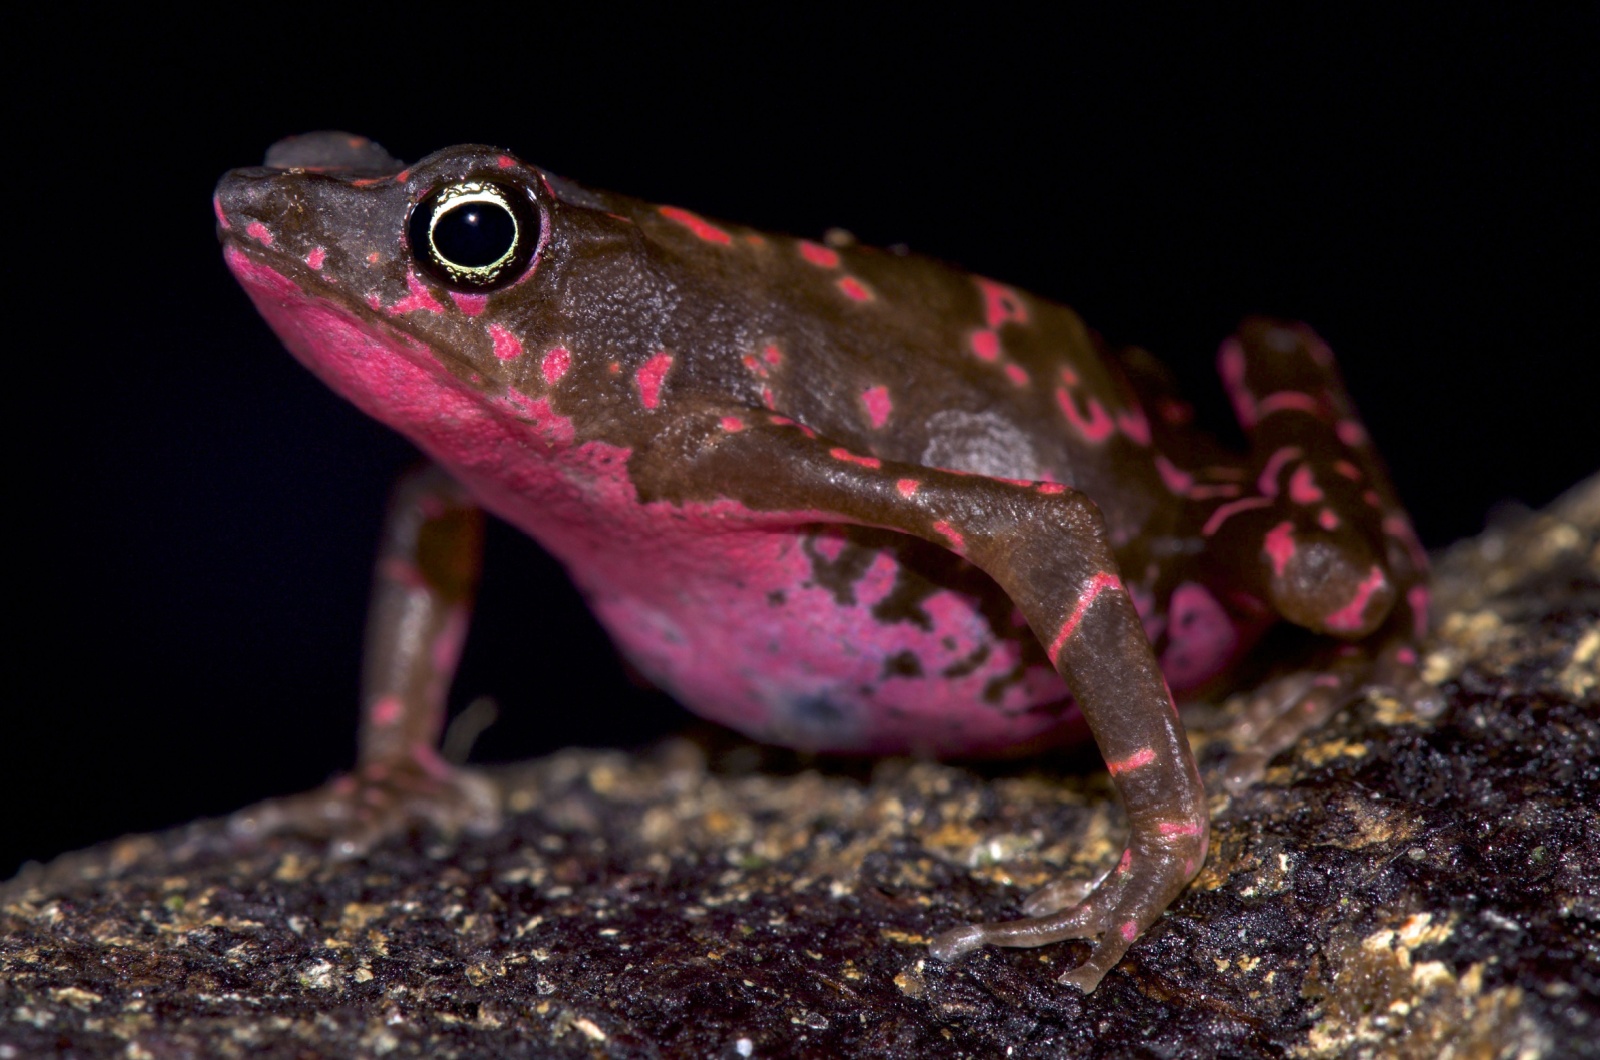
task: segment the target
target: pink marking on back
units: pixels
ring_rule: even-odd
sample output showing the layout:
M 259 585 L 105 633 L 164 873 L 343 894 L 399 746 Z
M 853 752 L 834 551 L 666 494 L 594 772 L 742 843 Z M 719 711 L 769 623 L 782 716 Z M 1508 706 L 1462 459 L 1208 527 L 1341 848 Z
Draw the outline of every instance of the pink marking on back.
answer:
M 1112 776 L 1147 765 L 1154 761 L 1156 757 L 1155 751 L 1149 747 L 1145 747 L 1123 759 L 1117 760 L 1108 760 L 1106 764 L 1108 771 Z
M 1066 492 L 1068 487 L 1063 484 L 1054 482 L 1040 482 L 1034 488 L 1036 492 L 1046 495 L 1058 495 Z
M 1185 495 L 1194 483 L 1193 476 L 1181 470 L 1160 454 L 1156 454 L 1153 459 L 1154 465 L 1163 482 L 1169 491 L 1177 495 Z
M 728 233 L 688 210 L 671 206 L 660 206 L 657 211 L 663 216 L 686 227 L 697 237 L 707 242 L 720 245 L 729 245 L 733 240 Z
M 257 221 L 252 221 L 246 227 L 246 233 L 264 245 L 270 246 L 273 242 L 273 236 L 263 223 Z
M 1413 614 L 1414 634 L 1418 640 L 1425 638 L 1429 630 L 1430 592 L 1425 586 L 1417 585 L 1408 590 L 1406 596 L 1408 604 Z
M 546 384 L 552 386 L 562 378 L 569 369 L 571 362 L 571 357 L 568 351 L 563 347 L 554 347 L 544 355 L 541 361 L 541 371 Z
M 1290 479 L 1289 490 L 1290 499 L 1296 504 L 1311 505 L 1321 500 L 1325 494 L 1315 483 L 1314 474 L 1310 465 L 1302 465 L 1295 470 Z
M 460 312 L 469 317 L 479 316 L 487 306 L 488 295 L 481 293 L 467 293 L 451 291 L 450 297 Z
M 1137 407 L 1133 407 L 1116 415 L 1116 424 L 1123 434 L 1136 444 L 1148 447 L 1151 443 L 1151 436 L 1148 422 L 1142 410 Z
M 829 454 L 836 459 L 872 469 L 881 468 L 882 461 L 876 457 L 857 455 L 842 447 L 836 447 L 829 450 Z
M 892 411 L 892 402 L 886 385 L 878 385 L 865 389 L 861 395 L 871 426 L 875 429 L 883 429 Z
M 499 168 L 506 169 L 514 167 L 515 163 L 514 159 L 507 155 L 503 154 L 497 156 L 497 164 Z
M 399 172 L 393 179 L 398 183 L 404 183 L 409 180 L 411 173 L 411 169 L 407 168 Z
M 937 533 L 946 538 L 949 544 L 950 549 L 958 554 L 964 553 L 964 536 L 945 520 L 938 520 L 933 523 L 931 528 Z
M 1221 505 L 1215 509 L 1202 528 L 1202 536 L 1206 537 L 1213 536 L 1230 517 L 1245 511 L 1269 506 L 1273 503 L 1269 499 L 1261 497 L 1246 497 Z
M 1115 427 L 1111 417 L 1096 399 L 1090 397 L 1087 402 L 1087 415 L 1079 413 L 1074 397 L 1065 387 L 1057 387 L 1056 394 L 1058 404 L 1069 423 L 1085 442 L 1094 445 L 1102 444 L 1111 436 Z
M 1302 456 L 1302 449 L 1294 446 L 1286 446 L 1277 450 L 1270 455 L 1257 481 L 1258 492 L 1267 497 L 1276 497 L 1279 491 L 1278 478 L 1284 465 Z
M 999 358 L 1001 351 L 998 333 L 991 329 L 975 329 L 969 337 L 969 343 L 974 355 L 986 362 L 993 362 Z
M 662 384 L 673 363 L 672 355 L 664 351 L 656 354 L 642 364 L 636 374 L 636 381 L 639 389 L 641 402 L 646 409 L 654 409 L 658 406 Z
M 1122 586 L 1121 580 L 1116 575 L 1103 571 L 1097 573 L 1087 580 L 1081 588 L 1073 610 L 1064 621 L 1047 652 L 1052 663 L 1056 663 L 1063 648 L 1079 626 L 1089 608 L 1102 593 L 1108 590 L 1120 590 Z
M 521 356 L 523 349 L 520 339 L 513 333 L 498 324 L 492 324 L 487 328 L 491 339 L 493 354 L 500 361 L 511 361 Z
M 1336 434 L 1342 443 L 1351 448 L 1361 446 L 1367 439 L 1367 434 L 1361 424 L 1353 420 L 1345 419 L 1338 422 L 1335 426 Z
M 1325 530 L 1331 532 L 1335 530 L 1341 525 L 1341 521 L 1336 513 L 1331 508 L 1325 507 L 1319 511 L 1317 518 L 1319 525 Z
M 986 320 L 989 328 L 997 328 L 1004 323 L 1011 322 L 1023 324 L 1028 322 L 1028 314 L 1027 309 L 1021 298 L 1014 289 L 991 280 L 974 277 L 984 300 Z
M 1397 660 L 1406 665 L 1415 665 L 1418 660 L 1417 654 L 1411 647 L 1402 647 L 1396 651 L 1395 656 Z
M 801 240 L 798 245 L 801 256 L 808 262 L 819 267 L 830 269 L 839 267 L 841 258 L 838 253 L 831 249 L 807 240 Z
M 386 310 L 391 316 L 419 310 L 434 313 L 442 313 L 446 308 L 435 299 L 426 286 L 422 283 L 413 270 L 408 269 L 406 279 L 409 293 Z
M 779 365 L 783 359 L 783 355 L 781 350 L 777 345 L 769 344 L 762 350 L 762 358 L 768 365 L 775 366 Z
M 770 409 L 775 408 L 775 396 L 773 390 L 769 387 L 763 387 L 761 390 L 761 399 L 764 406 Z
M 232 227 L 230 222 L 224 213 L 220 203 L 220 197 L 214 194 L 212 200 L 214 214 L 220 227 L 225 231 L 229 231 Z
M 743 420 L 738 417 L 732 416 L 726 416 L 719 421 L 722 429 L 731 433 L 741 431 L 745 429 L 746 425 Z
M 373 251 L 368 254 L 366 259 L 369 264 L 376 264 L 380 259 L 379 251 Z
M 1306 393 L 1294 391 L 1279 391 L 1260 399 L 1256 406 L 1258 418 L 1272 413 L 1291 410 L 1305 412 L 1314 415 L 1321 415 L 1321 407 L 1314 397 Z
M 1131 943 L 1137 939 L 1139 934 L 1139 928 L 1135 921 L 1130 920 L 1123 923 L 1118 930 L 1122 938 L 1126 941 Z
M 1132 850 L 1125 848 L 1123 853 L 1115 870 L 1118 873 L 1123 873 L 1127 871 L 1131 865 L 1132 859 Z
M 315 246 L 307 255 L 305 259 L 307 265 L 314 270 L 321 270 L 326 258 L 326 249 L 320 246 Z
M 860 302 L 871 301 L 874 297 L 873 293 L 868 289 L 864 283 L 852 276 L 846 275 L 836 281 L 836 285 L 840 291 L 853 300 Z
M 1375 564 L 1370 570 L 1368 576 L 1358 585 L 1354 594 L 1347 604 L 1325 616 L 1324 623 L 1330 630 L 1345 632 L 1357 630 L 1362 627 L 1364 613 L 1373 595 L 1387 584 L 1387 580 L 1382 569 Z
M 1275 576 L 1282 577 L 1287 563 L 1294 556 L 1296 549 L 1292 522 L 1285 520 L 1272 528 L 1264 536 L 1264 544 L 1263 549 L 1269 558 Z
M 1334 467 L 1337 472 L 1343 476 L 1353 481 L 1358 481 L 1362 478 L 1362 473 L 1356 465 L 1347 460 L 1342 459 L 1335 462 Z
M 1015 385 L 1019 387 L 1028 387 L 1032 381 L 1026 370 L 1016 363 L 1007 363 L 1003 369 L 1008 379 Z
M 1199 835 L 1201 828 L 1200 824 L 1195 822 L 1161 822 L 1158 827 L 1159 834 L 1163 836 L 1176 836 Z
M 404 711 L 403 704 L 398 696 L 388 695 L 380 698 L 371 707 L 371 718 L 374 724 L 383 727 L 391 726 L 400 720 Z
M 908 478 L 897 479 L 896 485 L 897 491 L 904 497 L 912 497 L 919 489 L 921 484 L 919 480 Z

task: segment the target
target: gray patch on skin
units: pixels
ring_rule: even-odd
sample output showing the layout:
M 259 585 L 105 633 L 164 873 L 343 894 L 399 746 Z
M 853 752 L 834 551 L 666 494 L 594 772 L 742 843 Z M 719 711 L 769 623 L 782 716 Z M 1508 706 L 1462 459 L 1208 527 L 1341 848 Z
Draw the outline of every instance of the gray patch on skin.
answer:
M 859 708 L 852 703 L 835 700 L 821 692 L 783 698 L 773 703 L 769 739 L 778 744 L 804 750 L 822 750 L 847 751 L 859 745 L 866 732 Z
M 999 414 L 947 409 L 927 417 L 926 427 L 930 439 L 922 454 L 922 462 L 926 465 L 993 477 L 1038 480 L 1048 477 L 1039 465 L 1038 457 L 1026 434 L 1012 422 Z

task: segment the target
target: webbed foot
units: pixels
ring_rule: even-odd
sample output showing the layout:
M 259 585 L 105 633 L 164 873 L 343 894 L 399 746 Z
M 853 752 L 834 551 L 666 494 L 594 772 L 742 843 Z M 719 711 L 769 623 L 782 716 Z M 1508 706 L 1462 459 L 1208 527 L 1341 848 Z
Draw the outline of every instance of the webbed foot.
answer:
M 382 841 L 425 825 L 451 837 L 464 832 L 480 836 L 494 832 L 500 825 L 500 795 L 495 785 L 477 771 L 447 764 L 430 750 L 399 763 L 369 763 L 314 790 L 296 795 L 269 799 L 234 813 L 228 824 L 232 835 L 250 843 L 274 834 L 293 833 L 329 839 L 329 855 L 336 859 L 360 858 Z

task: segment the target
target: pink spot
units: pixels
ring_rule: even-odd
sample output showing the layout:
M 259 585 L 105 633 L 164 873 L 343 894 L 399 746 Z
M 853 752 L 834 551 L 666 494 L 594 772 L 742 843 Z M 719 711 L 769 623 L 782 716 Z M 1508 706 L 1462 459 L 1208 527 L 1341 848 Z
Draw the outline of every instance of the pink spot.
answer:
M 892 411 L 892 402 L 886 385 L 879 385 L 868 388 L 862 392 L 861 397 L 871 425 L 875 429 L 880 429 L 884 426 Z
M 553 385 L 562 378 L 569 368 L 571 363 L 571 357 L 568 351 L 563 347 L 555 347 L 545 354 L 541 361 L 541 372 L 547 385 Z
M 816 553 L 821 556 L 830 563 L 836 563 L 843 553 L 845 546 L 845 542 L 840 534 L 831 530 L 824 530 L 813 539 L 812 546 Z
M 1155 760 L 1156 755 L 1153 749 L 1149 747 L 1145 747 L 1123 759 L 1107 761 L 1107 769 L 1112 776 L 1147 765 Z
M 1312 470 L 1309 465 L 1302 465 L 1291 475 L 1289 487 L 1289 496 L 1296 504 L 1309 505 L 1321 500 L 1324 495 L 1322 490 L 1316 486 Z
M 993 281 L 981 278 L 974 278 L 984 299 L 986 318 L 989 328 L 997 328 L 1006 322 L 1026 323 L 1028 319 L 1027 309 L 1017 292 L 1011 288 Z
M 779 365 L 783 359 L 783 355 L 781 349 L 775 345 L 769 344 L 763 349 L 762 358 L 768 365 L 775 366 Z
M 1287 562 L 1295 555 L 1296 547 L 1293 534 L 1293 524 L 1286 520 L 1276 525 L 1264 535 L 1264 550 L 1271 562 L 1275 576 L 1282 578 Z
M 673 361 L 672 355 L 664 351 L 655 355 L 641 365 L 636 374 L 636 380 L 639 390 L 642 405 L 649 410 L 658 407 L 661 387 Z
M 1009 363 L 1004 366 L 1004 371 L 1008 379 L 1015 385 L 1019 387 L 1025 387 L 1031 385 L 1031 380 L 1025 369 L 1014 363 Z
M 368 254 L 366 259 L 369 264 L 374 264 L 378 263 L 380 256 L 377 251 L 373 251 Z
M 1131 920 L 1123 923 L 1119 929 L 1119 933 L 1124 940 L 1131 943 L 1136 940 L 1139 934 L 1139 930 L 1136 922 Z
M 811 264 L 824 268 L 830 269 L 837 268 L 840 263 L 840 257 L 838 253 L 831 249 L 807 240 L 801 240 L 798 245 L 801 256 Z
M 1269 395 L 1259 401 L 1257 411 L 1259 418 L 1272 413 L 1289 410 L 1300 411 L 1316 415 L 1321 411 L 1317 401 L 1309 394 L 1292 391 L 1281 391 Z
M 1302 455 L 1302 449 L 1294 446 L 1286 446 L 1277 450 L 1270 455 L 1257 481 L 1258 492 L 1267 497 L 1275 497 L 1279 492 L 1278 478 L 1284 466 Z
M 326 251 L 322 246 L 316 246 L 307 255 L 305 260 L 307 265 L 314 270 L 320 271 L 326 259 Z
M 742 419 L 734 416 L 729 416 L 721 418 L 720 423 L 721 427 L 726 431 L 730 432 L 736 432 L 744 430 L 746 425 Z
M 411 172 L 409 168 L 401 170 L 393 179 L 398 183 L 403 183 L 409 180 Z
M 399 721 L 403 713 L 403 705 L 398 696 L 390 695 L 381 698 L 374 703 L 371 709 L 371 717 L 374 724 L 384 728 L 393 725 Z
M 1114 589 L 1119 590 L 1123 587 L 1120 579 L 1115 575 L 1103 571 L 1095 574 L 1082 587 L 1074 609 L 1064 622 L 1048 651 L 1049 658 L 1055 663 L 1063 647 L 1075 632 L 1088 609 L 1103 591 Z
M 1056 394 L 1058 404 L 1068 421 L 1084 440 L 1090 444 L 1101 444 L 1109 438 L 1114 429 L 1113 420 L 1096 399 L 1090 397 L 1087 402 L 1087 415 L 1079 413 L 1073 395 L 1064 387 L 1057 387 Z
M 1342 443 L 1350 447 L 1358 447 L 1366 441 L 1367 436 L 1363 426 L 1355 420 L 1340 420 L 1335 427 L 1336 434 Z
M 836 283 L 837 287 L 848 297 L 859 302 L 865 302 L 873 299 L 873 294 L 861 281 L 851 276 L 843 276 Z
M 1396 651 L 1396 656 L 1397 660 L 1406 665 L 1415 665 L 1418 659 L 1416 652 L 1412 649 L 1408 647 L 1402 647 Z
M 1052 482 L 1041 482 L 1034 487 L 1037 493 L 1048 495 L 1058 495 L 1066 492 L 1067 488 L 1064 484 Z
M 442 313 L 445 307 L 437 301 L 412 270 L 408 269 L 407 276 L 408 295 L 391 305 L 387 310 L 392 316 L 419 310 L 435 313 Z
M 246 227 L 246 233 L 264 245 L 270 246 L 273 242 L 273 236 L 263 223 L 257 221 L 252 221 Z
M 1158 454 L 1153 457 L 1154 464 L 1163 482 L 1170 492 L 1179 495 L 1184 495 L 1194 483 L 1193 477 L 1175 466 L 1162 455 Z
M 932 529 L 947 539 L 951 550 L 959 554 L 964 553 L 964 536 L 946 521 L 940 520 L 932 523 Z
M 1131 849 L 1125 849 L 1116 869 L 1116 873 L 1124 873 L 1131 867 L 1132 855 Z
M 986 362 L 992 362 L 998 359 L 1001 351 L 998 334 L 993 329 L 977 329 L 970 334 L 969 342 L 974 355 Z
M 692 212 L 677 207 L 661 206 L 657 211 L 663 216 L 686 227 L 697 237 L 708 242 L 721 245 L 731 245 L 731 236 L 725 231 L 713 225 Z
M 918 479 L 904 478 L 897 480 L 896 485 L 897 491 L 904 497 L 912 497 L 919 489 L 921 484 Z
M 1369 506 L 1382 509 L 1383 504 L 1382 499 L 1378 493 L 1374 490 L 1368 490 L 1363 493 L 1362 498 Z
M 773 391 L 770 387 L 763 387 L 761 391 L 761 396 L 763 405 L 770 409 L 775 407 L 775 399 Z
M 1158 827 L 1159 833 L 1163 836 L 1180 836 L 1199 835 L 1201 828 L 1198 822 L 1161 822 Z
M 1359 481 L 1362 476 L 1360 469 L 1355 465 L 1349 461 L 1340 459 L 1334 465 L 1335 470 L 1344 477 L 1353 481 Z
M 212 201 L 214 213 L 220 227 L 224 230 L 231 230 L 231 224 L 225 215 L 221 206 L 219 197 L 214 194 Z
M 1330 532 L 1336 530 L 1339 526 L 1341 522 L 1338 516 L 1330 508 L 1324 507 L 1318 513 L 1318 523 L 1325 530 Z
M 1270 506 L 1272 501 L 1261 497 L 1247 497 L 1221 505 L 1213 512 L 1202 528 L 1202 536 L 1207 537 L 1214 535 L 1229 518 L 1244 511 Z
M 1117 426 L 1125 436 L 1138 445 L 1148 447 L 1151 443 L 1151 436 L 1148 422 L 1142 410 L 1135 407 L 1123 412 L 1119 412 L 1116 417 Z
M 497 157 L 497 164 L 499 168 L 506 169 L 514 167 L 515 161 L 509 156 L 502 154 Z
M 857 455 L 841 447 L 836 447 L 829 450 L 829 454 L 836 459 L 873 469 L 881 468 L 881 460 L 874 457 Z
M 466 316 L 473 317 L 480 315 L 487 306 L 488 295 L 481 293 L 473 293 L 451 292 L 451 299 L 458 309 Z
M 491 324 L 487 329 L 492 341 L 493 354 L 499 361 L 510 361 L 520 357 L 523 352 L 522 344 L 516 335 L 504 328 L 498 325 Z
M 1347 632 L 1359 630 L 1363 624 L 1363 615 L 1373 595 L 1387 584 L 1384 573 L 1380 567 L 1374 565 L 1365 579 L 1360 583 L 1348 604 L 1326 616 L 1323 623 L 1332 631 Z

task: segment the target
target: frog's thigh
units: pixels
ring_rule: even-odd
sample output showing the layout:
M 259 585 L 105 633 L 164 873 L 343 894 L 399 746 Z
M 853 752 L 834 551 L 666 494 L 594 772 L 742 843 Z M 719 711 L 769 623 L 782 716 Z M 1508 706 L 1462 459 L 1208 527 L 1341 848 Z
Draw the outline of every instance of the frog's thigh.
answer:
M 942 545 L 973 562 L 993 578 L 1021 610 L 1070 688 L 1110 769 L 1130 820 L 1130 844 L 1118 868 L 1081 903 L 1050 916 L 957 929 L 935 941 L 934 954 L 949 959 L 985 943 L 1024 946 L 1101 935 L 1087 963 L 1064 978 L 1089 991 L 1197 873 L 1206 851 L 1208 824 L 1203 789 L 1175 709 L 1132 601 L 1123 587 L 1100 511 L 1084 494 L 1058 484 L 1009 482 L 886 461 L 852 452 L 783 419 L 757 414 L 740 419 L 737 433 L 701 437 L 691 467 L 662 465 L 658 473 L 690 478 L 757 511 L 817 513 L 819 517 L 898 530 Z M 647 479 L 652 465 L 647 453 L 638 468 Z M 673 444 L 662 449 L 680 454 L 687 448 Z

